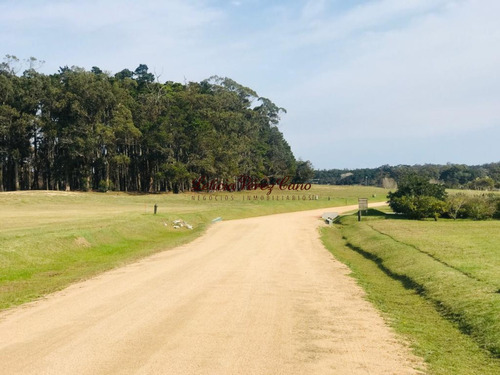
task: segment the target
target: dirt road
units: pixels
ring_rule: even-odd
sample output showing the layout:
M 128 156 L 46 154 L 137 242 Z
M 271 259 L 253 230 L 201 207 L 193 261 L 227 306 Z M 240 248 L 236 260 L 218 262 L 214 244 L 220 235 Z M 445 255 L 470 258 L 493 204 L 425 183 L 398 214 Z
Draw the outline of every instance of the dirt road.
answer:
M 328 209 L 222 222 L 213 225 L 204 236 L 187 245 L 155 255 L 144 260 L 74 285 L 43 300 L 14 309 L 0 315 L 0 373 L 7 374 L 283 374 L 415 374 L 408 350 L 397 341 L 373 307 L 363 299 L 363 292 L 348 275 L 348 269 L 332 257 L 321 244 L 316 227 L 321 224 L 319 216 Z M 339 212 L 354 208 L 346 207 L 335 210 Z

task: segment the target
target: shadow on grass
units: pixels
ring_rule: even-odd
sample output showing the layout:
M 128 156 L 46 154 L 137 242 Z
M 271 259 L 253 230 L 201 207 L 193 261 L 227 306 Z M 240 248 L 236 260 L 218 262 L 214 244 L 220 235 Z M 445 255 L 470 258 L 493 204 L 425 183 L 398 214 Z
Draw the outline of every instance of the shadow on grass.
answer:
M 409 218 L 406 216 L 401 214 L 397 214 L 393 212 L 385 212 L 378 209 L 373 208 L 369 208 L 367 211 L 363 211 L 362 213 L 362 217 L 371 217 L 375 218 L 377 217 L 381 219 L 400 220 L 406 220 Z
M 347 247 L 364 257 L 364 258 L 374 262 L 381 271 L 391 278 L 398 281 L 403 285 L 405 289 L 410 290 L 415 290 L 419 295 L 423 295 L 426 292 L 422 285 L 416 282 L 408 276 L 399 274 L 392 271 L 383 264 L 383 259 L 354 245 L 350 243 L 344 238 Z
M 383 259 L 359 247 L 349 243 L 347 239 L 343 237 L 346 242 L 346 246 L 359 254 L 368 260 L 374 262 L 381 271 L 393 280 L 399 281 L 406 290 L 411 290 L 431 303 L 435 309 L 441 316 L 449 321 L 453 322 L 459 331 L 474 338 L 474 331 L 472 326 L 468 323 L 467 323 L 462 315 L 454 312 L 451 308 L 447 306 L 440 301 L 434 299 L 427 295 L 426 290 L 423 285 L 420 284 L 408 276 L 400 274 L 394 272 L 383 264 Z M 485 348 L 483 344 L 479 342 L 479 345 L 488 350 L 496 358 L 500 358 L 499 353 L 492 351 L 488 348 Z M 378 211 L 384 216 L 385 216 L 385 213 Z

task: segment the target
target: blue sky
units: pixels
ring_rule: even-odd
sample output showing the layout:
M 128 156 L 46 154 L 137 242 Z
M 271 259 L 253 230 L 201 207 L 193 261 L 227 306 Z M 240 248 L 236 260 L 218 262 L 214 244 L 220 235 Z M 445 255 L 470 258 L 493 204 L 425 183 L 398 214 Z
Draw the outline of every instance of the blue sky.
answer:
M 500 37 L 500 0 L 333 0 L 329 1 L 193 0 L 143 1 L 117 0 L 56 1 L 32 0 L 0 1 L 0 55 L 13 54 L 20 58 L 35 57 L 46 62 L 39 70 L 48 73 L 56 72 L 61 65 L 76 65 L 90 69 L 93 65 L 114 73 L 125 68 L 134 69 L 142 62 L 158 75 L 160 81 L 198 81 L 214 75 L 230 77 L 287 109 L 279 126 L 297 157 L 311 161 L 316 168 L 341 168 L 374 167 L 384 164 L 462 163 L 473 164 L 500 161 Z

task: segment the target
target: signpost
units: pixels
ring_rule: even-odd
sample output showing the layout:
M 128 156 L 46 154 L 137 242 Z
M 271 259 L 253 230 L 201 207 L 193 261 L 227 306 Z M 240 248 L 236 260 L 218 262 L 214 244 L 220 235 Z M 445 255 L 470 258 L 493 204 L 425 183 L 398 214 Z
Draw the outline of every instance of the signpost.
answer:
M 364 211 L 366 212 L 368 209 L 368 198 L 358 198 L 358 200 L 359 210 Z
M 368 199 L 366 198 L 358 198 L 358 204 L 359 208 L 358 213 L 358 221 L 361 221 L 361 212 L 363 211 L 367 212 L 368 208 Z

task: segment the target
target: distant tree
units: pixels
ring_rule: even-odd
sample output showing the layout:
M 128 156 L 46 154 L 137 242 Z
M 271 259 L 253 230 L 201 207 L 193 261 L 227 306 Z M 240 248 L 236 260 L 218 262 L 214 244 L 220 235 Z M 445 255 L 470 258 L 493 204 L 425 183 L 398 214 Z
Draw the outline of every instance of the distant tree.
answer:
M 314 169 L 312 164 L 309 160 L 305 161 L 303 161 L 299 159 L 296 163 L 296 170 L 295 175 L 292 182 L 295 183 L 304 183 L 310 180 L 314 177 Z
M 494 217 L 498 210 L 499 205 L 500 201 L 497 196 L 493 195 L 479 195 L 475 196 L 468 197 L 463 207 L 463 216 L 475 220 L 485 220 Z
M 20 60 L 16 56 L 7 54 L 6 56 L 5 54 L 4 60 L 0 65 L 0 73 L 3 73 L 9 75 L 15 75 L 20 72 L 22 68 Z
M 476 169 L 476 170 L 471 169 L 469 166 L 465 165 L 458 164 L 449 165 L 449 166 L 441 171 L 439 179 L 449 188 L 461 188 L 476 177 L 480 177 L 481 171 Z
M 0 65 L 0 190 L 36 189 L 109 190 L 152 192 L 190 190 L 194 177 L 201 176 L 236 182 L 241 175 L 268 181 L 286 176 L 294 176 L 301 181 L 307 181 L 312 173 L 310 162 L 297 162 L 290 147 L 279 128 L 280 115 L 287 112 L 267 98 L 259 97 L 255 91 L 229 78 L 215 76 L 201 82 L 177 83 L 169 81 L 161 84 L 144 63 L 134 70 L 124 69 L 113 76 L 94 65 L 89 72 L 85 68 L 61 66 L 56 74 L 46 75 L 35 71 L 42 62 L 34 58 L 23 60 L 8 54 Z M 363 178 L 370 176 L 365 170 Z M 20 75 L 23 66 L 28 68 Z
M 123 70 L 115 74 L 115 78 L 122 80 L 126 78 L 133 78 L 134 74 L 134 72 L 133 72 L 128 69 L 123 69 Z
M 434 218 L 436 221 L 439 216 L 445 212 L 446 208 L 446 194 L 444 185 L 435 184 L 431 184 L 427 178 L 414 174 L 409 174 L 399 182 L 398 189 L 395 193 L 391 192 L 388 194 L 389 204 L 394 212 L 404 214 L 413 219 Z
M 488 177 L 484 177 L 480 178 L 478 177 L 472 181 L 467 184 L 467 187 L 474 190 L 492 190 L 495 186 L 495 182 L 492 178 Z
M 91 69 L 91 72 L 97 75 L 103 74 L 104 73 L 99 67 L 95 66 L 94 65 Z
M 388 189 L 392 189 L 397 187 L 397 183 L 396 182 L 393 178 L 387 177 L 383 177 L 381 181 L 381 183 L 382 187 Z
M 430 183 L 427 178 L 416 174 L 409 174 L 399 182 L 397 191 L 394 193 L 389 193 L 393 196 L 431 196 L 436 198 L 440 200 L 444 200 L 446 196 L 445 188 L 443 185 Z
M 462 193 L 458 193 L 447 197 L 447 212 L 449 216 L 455 220 L 456 220 L 459 215 L 461 212 L 464 206 L 467 201 L 467 197 L 466 195 Z
M 141 64 L 135 69 L 134 74 L 139 84 L 150 83 L 154 82 L 155 78 L 153 74 L 148 72 L 148 66 L 145 64 Z
M 386 183 L 392 179 L 396 182 L 404 179 L 407 174 L 417 174 L 425 177 L 430 181 L 443 183 L 448 188 L 466 188 L 468 187 L 476 189 L 484 188 L 470 183 L 478 179 L 484 183 L 483 179 L 488 177 L 494 180 L 494 188 L 500 188 L 500 162 L 481 165 L 471 166 L 457 164 L 437 165 L 430 164 L 409 166 L 407 165 L 400 165 L 394 166 L 384 165 L 377 168 L 367 169 L 346 169 L 316 170 L 314 180 L 320 184 L 333 184 L 346 185 L 365 184 L 383 186 L 394 188 Z

